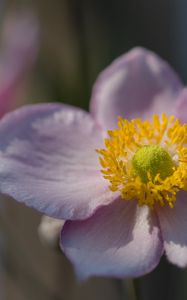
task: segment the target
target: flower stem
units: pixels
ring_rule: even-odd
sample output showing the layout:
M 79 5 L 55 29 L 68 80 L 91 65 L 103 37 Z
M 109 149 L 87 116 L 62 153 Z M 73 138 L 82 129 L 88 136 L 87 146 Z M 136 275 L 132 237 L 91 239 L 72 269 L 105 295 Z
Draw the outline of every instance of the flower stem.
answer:
M 134 291 L 135 299 L 137 300 L 141 300 L 142 298 L 141 292 L 141 288 L 139 279 L 134 279 L 133 281 Z
M 133 279 L 135 280 L 126 280 L 122 281 L 123 293 L 121 297 L 121 299 L 127 300 L 125 299 L 132 300 L 140 300 L 142 299 L 141 292 L 140 283 L 138 279 Z

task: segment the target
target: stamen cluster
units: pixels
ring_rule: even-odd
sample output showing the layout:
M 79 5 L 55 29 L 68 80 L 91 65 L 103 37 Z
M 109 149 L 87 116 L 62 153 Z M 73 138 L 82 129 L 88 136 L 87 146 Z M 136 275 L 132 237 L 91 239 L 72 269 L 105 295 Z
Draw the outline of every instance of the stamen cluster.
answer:
M 109 188 L 113 191 L 119 191 L 123 200 L 138 200 L 139 205 L 147 205 L 152 207 L 156 204 L 163 206 L 167 203 L 172 208 L 176 199 L 177 192 L 181 190 L 187 190 L 187 124 L 182 124 L 173 116 L 169 117 L 163 113 L 162 116 L 154 115 L 151 121 L 143 121 L 139 119 L 128 121 L 119 117 L 118 124 L 118 128 L 108 132 L 108 138 L 105 139 L 105 149 L 97 150 L 100 155 L 100 161 L 104 178 L 110 182 Z M 146 162 L 147 158 L 142 156 L 144 151 L 139 149 L 148 149 L 150 162 Z M 152 160 L 157 162 L 153 164 Z M 134 163 L 136 159 L 136 164 Z

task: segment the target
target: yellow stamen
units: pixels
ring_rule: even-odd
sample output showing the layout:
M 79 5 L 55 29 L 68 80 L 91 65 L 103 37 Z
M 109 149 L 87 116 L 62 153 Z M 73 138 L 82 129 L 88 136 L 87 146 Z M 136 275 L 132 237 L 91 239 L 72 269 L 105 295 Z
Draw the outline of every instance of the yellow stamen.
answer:
M 138 200 L 139 205 L 147 205 L 152 207 L 156 204 L 163 206 L 167 203 L 169 207 L 173 207 L 176 197 L 177 192 L 181 190 L 187 190 L 187 124 L 182 124 L 173 116 L 169 117 L 163 113 L 161 117 L 154 115 L 151 121 L 143 121 L 139 119 L 135 119 L 130 122 L 119 117 L 118 128 L 108 132 L 109 137 L 105 141 L 105 149 L 97 150 L 100 155 L 100 161 L 104 178 L 109 181 L 109 188 L 114 192 L 119 191 L 123 200 Z

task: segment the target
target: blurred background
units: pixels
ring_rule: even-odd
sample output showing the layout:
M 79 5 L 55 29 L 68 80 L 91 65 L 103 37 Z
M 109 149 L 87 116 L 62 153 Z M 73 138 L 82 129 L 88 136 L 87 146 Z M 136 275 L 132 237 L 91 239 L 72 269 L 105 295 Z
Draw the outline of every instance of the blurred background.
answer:
M 9 110 L 24 104 L 43 102 L 64 102 L 88 109 L 89 102 L 92 86 L 98 74 L 115 58 L 137 45 L 151 49 L 168 61 L 178 73 L 184 82 L 187 83 L 187 2 L 183 0 L 101 0 L 52 0 L 0 0 L 0 98 L 1 116 Z M 76 284 L 71 265 L 54 244 L 50 246 L 40 240 L 38 233 L 38 226 L 41 219 L 41 215 L 7 198 L 2 198 L 0 204 L 0 300 L 60 300 L 87 299 L 91 300 L 140 299 L 183 299 L 187 299 L 187 272 L 170 265 L 163 258 L 160 264 L 154 272 L 135 281 L 135 286 L 130 280 L 124 281 L 101 278 L 94 278 L 80 286 Z

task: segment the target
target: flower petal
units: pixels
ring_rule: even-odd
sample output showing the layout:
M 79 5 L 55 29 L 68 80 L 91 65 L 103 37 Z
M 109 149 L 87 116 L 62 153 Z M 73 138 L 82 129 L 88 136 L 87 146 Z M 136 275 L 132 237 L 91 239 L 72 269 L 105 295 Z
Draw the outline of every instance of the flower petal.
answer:
M 7 114 L 0 122 L 0 191 L 11 196 L 17 200 L 42 212 L 50 216 L 65 219 L 74 219 L 87 217 L 93 213 L 97 207 L 108 203 L 116 197 L 115 194 L 109 191 L 107 181 L 103 179 L 99 170 L 99 164 L 97 154 L 95 150 L 102 142 L 101 132 L 95 124 L 89 114 L 79 109 L 64 105 L 55 105 L 46 104 L 40 105 L 26 106 L 12 113 Z
M 160 224 L 161 230 L 163 237 L 164 242 L 164 246 L 168 260 L 173 263 L 181 267 L 187 267 L 187 230 L 186 232 L 187 224 L 187 192 L 179 192 L 178 195 L 177 200 L 173 209 L 166 207 L 159 209 L 158 213 Z
M 146 118 L 155 113 L 165 112 L 169 114 L 177 94 L 182 87 L 182 86 L 176 74 L 171 69 L 167 63 L 150 51 L 140 48 L 136 48 L 116 60 L 105 70 L 101 74 L 97 80 L 94 87 L 91 102 L 91 112 L 98 123 L 106 129 L 111 129 L 116 126 L 118 115 L 127 119 L 137 118 Z
M 120 199 L 118 199 L 108 206 L 101 208 L 89 219 L 82 221 L 74 221 L 66 222 L 62 230 L 61 241 L 61 247 L 69 258 L 75 267 L 75 271 L 80 279 L 83 280 L 88 277 L 96 275 L 101 276 L 112 276 L 120 278 L 127 277 L 137 277 L 150 271 L 157 265 L 162 254 L 162 244 L 160 238 L 160 234 L 155 217 L 150 211 L 148 207 L 139 207 L 135 201 L 131 202 L 126 202 Z
M 174 108 L 173 112 L 176 117 L 179 118 L 182 123 L 187 123 L 187 88 L 184 88 L 179 95 Z

